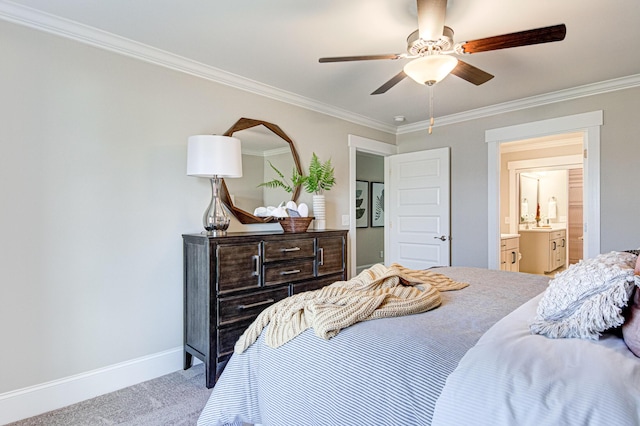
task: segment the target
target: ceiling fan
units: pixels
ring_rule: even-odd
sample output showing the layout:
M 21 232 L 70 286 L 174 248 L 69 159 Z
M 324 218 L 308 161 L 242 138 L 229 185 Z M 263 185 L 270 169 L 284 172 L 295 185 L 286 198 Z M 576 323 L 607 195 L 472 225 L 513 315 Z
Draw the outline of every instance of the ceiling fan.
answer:
M 455 57 L 454 55 L 470 54 L 508 48 L 552 42 L 564 40 L 566 33 L 566 26 L 562 24 L 468 41 L 454 44 L 452 28 L 444 25 L 447 0 L 417 0 L 418 29 L 409 35 L 407 53 L 335 57 L 324 57 L 319 59 L 319 63 L 390 59 L 413 59 L 397 74 L 373 92 L 372 95 L 383 94 L 408 76 L 421 84 L 432 86 L 450 73 L 476 85 L 480 85 L 492 79 L 493 75 Z

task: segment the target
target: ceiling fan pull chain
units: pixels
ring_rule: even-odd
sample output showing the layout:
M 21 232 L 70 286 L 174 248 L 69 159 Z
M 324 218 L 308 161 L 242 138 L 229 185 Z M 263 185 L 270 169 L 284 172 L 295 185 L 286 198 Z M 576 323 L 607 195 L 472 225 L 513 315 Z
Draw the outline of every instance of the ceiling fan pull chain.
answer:
M 433 95 L 434 85 L 432 84 L 433 85 L 429 85 L 429 106 L 430 120 L 430 124 L 428 130 L 428 134 L 431 135 L 432 133 L 432 129 L 434 124 L 433 101 L 434 96 Z

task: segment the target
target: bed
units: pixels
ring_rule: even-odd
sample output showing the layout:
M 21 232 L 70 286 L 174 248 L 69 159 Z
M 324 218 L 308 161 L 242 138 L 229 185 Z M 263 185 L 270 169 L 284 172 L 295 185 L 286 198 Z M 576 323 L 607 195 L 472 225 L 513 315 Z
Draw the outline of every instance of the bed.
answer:
M 611 359 L 626 366 L 619 374 L 635 378 L 634 391 L 614 405 L 621 424 L 632 424 L 640 418 L 637 388 L 640 384 L 640 361 L 627 348 L 621 337 L 611 334 L 597 341 L 574 339 L 552 339 L 539 335 L 531 336 L 530 321 L 548 288 L 549 278 L 537 275 L 462 267 L 447 267 L 436 270 L 457 281 L 470 283 L 467 288 L 442 293 L 442 304 L 438 308 L 419 314 L 361 322 L 348 327 L 329 340 L 322 340 L 309 329 L 277 349 L 266 346 L 263 335 L 243 353 L 233 355 L 213 390 L 210 398 L 199 419 L 198 425 L 241 425 L 245 424 L 284 425 L 391 425 L 522 424 L 607 424 L 611 423 L 563 422 L 571 412 L 566 410 L 556 417 L 543 417 L 559 421 L 541 423 L 530 417 L 509 417 L 511 408 L 519 414 L 538 404 L 541 412 L 556 411 L 556 406 L 550 404 L 545 392 L 552 392 L 555 403 L 561 405 L 564 391 L 576 392 L 578 402 L 582 383 L 555 389 L 541 379 L 534 389 L 528 381 L 529 359 L 538 359 L 538 365 L 545 366 L 544 356 L 555 353 L 540 341 L 548 341 L 550 348 L 568 340 L 577 340 L 572 353 L 597 352 L 592 358 L 578 355 L 559 362 L 570 362 L 573 369 L 568 376 L 552 376 L 563 383 L 572 380 L 581 368 L 594 368 L 595 360 Z M 497 335 L 511 342 L 529 337 L 542 340 L 528 344 L 512 358 L 513 347 L 495 339 Z M 587 419 L 602 420 L 585 407 Z M 615 368 L 607 367 L 598 377 L 605 377 Z M 516 405 L 510 405 L 513 393 L 520 397 Z M 507 408 L 502 415 L 497 410 L 506 404 Z M 512 371 L 516 371 L 517 381 L 512 381 Z M 624 388 L 626 382 L 621 380 L 618 388 Z M 486 390 L 495 388 L 496 396 Z M 610 396 L 603 404 L 618 397 Z M 556 346 L 559 355 L 565 350 Z M 494 401 L 493 405 L 485 403 L 487 399 Z

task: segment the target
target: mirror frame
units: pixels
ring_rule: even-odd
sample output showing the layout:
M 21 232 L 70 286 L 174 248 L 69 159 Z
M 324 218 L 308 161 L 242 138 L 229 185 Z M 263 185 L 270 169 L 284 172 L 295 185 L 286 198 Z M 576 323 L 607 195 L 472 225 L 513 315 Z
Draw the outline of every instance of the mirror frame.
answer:
M 303 173 L 298 155 L 293 142 L 282 130 L 278 125 L 261 120 L 246 118 L 241 118 L 224 133 L 224 136 L 233 136 L 234 133 L 254 127 L 262 125 L 289 144 L 296 169 L 301 174 Z M 221 200 L 237 220 L 244 224 L 266 223 L 275 221 L 274 217 L 260 217 L 256 216 L 251 213 L 237 207 L 233 203 L 224 179 L 222 179 L 221 190 Z M 291 201 L 296 201 L 300 192 L 300 186 L 296 186 L 292 194 Z

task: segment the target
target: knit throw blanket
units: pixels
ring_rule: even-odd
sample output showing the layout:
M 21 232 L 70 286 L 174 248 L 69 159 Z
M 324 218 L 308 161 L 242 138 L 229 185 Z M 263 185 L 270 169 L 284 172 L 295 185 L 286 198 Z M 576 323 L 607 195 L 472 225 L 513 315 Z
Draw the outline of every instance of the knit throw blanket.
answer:
M 265 309 L 245 331 L 235 345 L 235 353 L 242 353 L 255 342 L 264 328 L 269 325 L 265 333 L 265 342 L 271 347 L 276 348 L 286 343 L 307 329 L 312 328 L 318 337 L 329 339 L 338 334 L 340 330 L 361 321 L 420 313 L 436 308 L 441 304 L 440 291 L 458 290 L 468 286 L 467 283 L 456 282 L 441 274 L 426 270 L 410 270 L 398 264 L 392 264 L 390 268 L 378 263 L 348 281 L 339 281 L 317 290 L 296 294 L 280 301 Z

